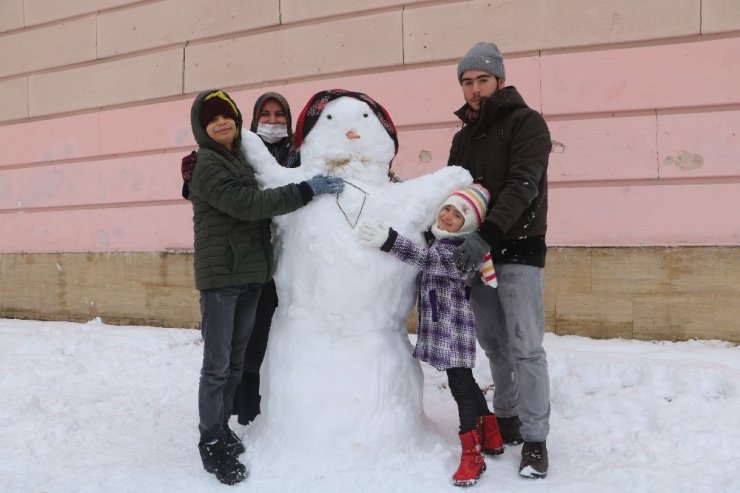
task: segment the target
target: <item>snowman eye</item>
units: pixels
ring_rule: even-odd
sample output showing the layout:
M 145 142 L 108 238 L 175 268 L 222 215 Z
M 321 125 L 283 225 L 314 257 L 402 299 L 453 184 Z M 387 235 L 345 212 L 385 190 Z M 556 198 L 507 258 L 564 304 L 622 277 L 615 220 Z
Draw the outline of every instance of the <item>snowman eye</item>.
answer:
M 366 114 L 365 112 L 363 115 L 364 118 L 367 118 L 368 116 L 367 112 Z
M 332 115 L 330 114 L 328 114 L 327 117 L 327 119 L 331 120 L 332 119 Z

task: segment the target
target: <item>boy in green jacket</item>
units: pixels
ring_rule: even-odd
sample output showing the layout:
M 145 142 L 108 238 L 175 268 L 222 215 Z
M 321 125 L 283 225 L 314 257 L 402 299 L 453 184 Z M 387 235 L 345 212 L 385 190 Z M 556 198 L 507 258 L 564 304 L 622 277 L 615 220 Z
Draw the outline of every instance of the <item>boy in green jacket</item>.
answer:
M 236 459 L 246 449 L 228 425 L 234 393 L 243 370 L 245 350 L 253 328 L 256 309 L 262 285 L 272 278 L 274 268 L 269 219 L 301 208 L 317 195 L 341 192 L 345 184 L 340 178 L 316 176 L 309 180 L 272 189 L 260 190 L 252 167 L 245 159 L 240 150 L 242 116 L 236 104 L 223 90 L 209 90 L 197 95 L 191 110 L 191 125 L 199 150 L 189 187 L 194 214 L 194 267 L 196 288 L 200 291 L 204 352 L 199 387 L 199 448 L 204 468 L 215 475 L 222 483 L 235 484 L 247 478 L 246 467 Z

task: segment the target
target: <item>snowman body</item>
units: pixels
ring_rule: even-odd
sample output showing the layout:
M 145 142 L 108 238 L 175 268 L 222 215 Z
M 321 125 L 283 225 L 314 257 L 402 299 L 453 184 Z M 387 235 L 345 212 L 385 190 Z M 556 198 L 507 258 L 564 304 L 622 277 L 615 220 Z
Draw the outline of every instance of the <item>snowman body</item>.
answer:
M 459 167 L 451 167 L 408 181 L 392 184 L 387 175 L 394 152 L 394 142 L 365 102 L 346 96 L 329 102 L 301 146 L 301 167 L 291 169 L 279 167 L 257 136 L 246 132 L 243 139 L 245 153 L 264 189 L 299 182 L 321 173 L 344 178 L 346 187 L 341 194 L 316 196 L 308 205 L 292 213 L 274 218 L 277 267 L 275 278 L 280 303 L 273 318 L 267 354 L 263 368 L 263 413 L 254 430 L 255 448 L 268 449 L 287 440 L 292 450 L 305 453 L 300 463 L 316 471 L 335 463 L 338 458 L 310 455 L 314 444 L 335 439 L 338 456 L 371 457 L 386 450 L 413 450 L 425 433 L 422 403 L 423 376 L 407 335 L 407 318 L 416 300 L 416 269 L 377 249 L 359 245 L 356 227 L 363 222 L 381 222 L 420 244 L 442 201 L 455 189 L 471 184 L 469 172 Z

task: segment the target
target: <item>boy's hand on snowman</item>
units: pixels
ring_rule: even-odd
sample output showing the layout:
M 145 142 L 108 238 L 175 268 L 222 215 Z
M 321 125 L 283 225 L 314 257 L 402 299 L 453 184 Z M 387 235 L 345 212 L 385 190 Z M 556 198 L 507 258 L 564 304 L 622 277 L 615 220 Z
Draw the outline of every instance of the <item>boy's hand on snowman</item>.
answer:
M 344 188 L 344 181 L 340 178 L 323 175 L 317 175 L 306 181 L 315 196 L 326 194 L 333 194 L 342 192 Z
M 372 223 L 362 223 L 359 229 L 359 240 L 362 245 L 378 248 L 382 247 L 388 239 L 390 231 L 388 227 L 380 223 L 370 224 Z

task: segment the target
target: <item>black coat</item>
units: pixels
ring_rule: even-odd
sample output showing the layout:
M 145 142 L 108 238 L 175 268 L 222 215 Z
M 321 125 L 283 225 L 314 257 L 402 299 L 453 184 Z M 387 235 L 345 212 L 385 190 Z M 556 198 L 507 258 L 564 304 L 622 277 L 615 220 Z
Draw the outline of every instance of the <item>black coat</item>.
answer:
M 448 165 L 459 165 L 469 170 L 475 181 L 486 187 L 492 194 L 486 221 L 491 223 L 481 229 L 482 236 L 491 244 L 494 263 L 520 263 L 544 267 L 546 250 L 545 237 L 547 226 L 547 169 L 551 143 L 549 131 L 543 118 L 537 111 L 530 109 L 512 85 L 499 90 L 483 101 L 478 117 L 474 120 L 469 117 L 469 107 L 465 105 L 455 113 L 463 121 L 463 127 L 453 138 Z M 484 234 L 486 230 L 496 234 Z

